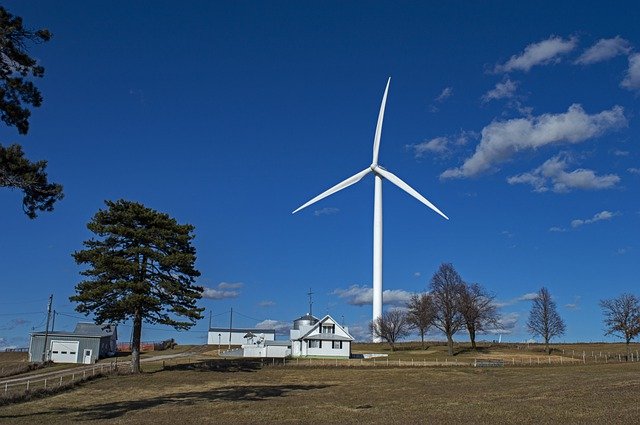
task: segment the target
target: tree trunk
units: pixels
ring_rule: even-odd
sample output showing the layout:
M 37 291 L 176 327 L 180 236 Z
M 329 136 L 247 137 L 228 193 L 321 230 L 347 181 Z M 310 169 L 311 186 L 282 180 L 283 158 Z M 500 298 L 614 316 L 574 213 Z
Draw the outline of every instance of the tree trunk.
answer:
M 475 339 L 476 334 L 475 329 L 473 326 L 469 326 L 467 327 L 471 343 L 472 349 L 475 350 L 477 349 Z
M 423 350 L 425 349 L 424 338 L 424 330 L 422 330 L 420 331 L 421 335 L 421 345 Z
M 627 339 L 626 342 L 626 351 L 627 349 L 626 361 L 629 362 L 631 355 L 631 349 L 629 343 L 630 343 L 630 339 Z
M 448 355 L 453 356 L 453 340 L 452 335 L 448 334 L 447 336 L 448 346 Z
M 140 351 L 141 335 L 142 317 L 141 312 L 139 308 L 137 308 L 134 314 L 133 327 L 132 349 L 131 372 L 134 373 L 140 373 Z
M 547 348 L 545 348 L 548 355 L 552 354 L 551 353 L 551 350 L 549 346 L 549 339 L 547 338 L 545 338 L 545 347 Z

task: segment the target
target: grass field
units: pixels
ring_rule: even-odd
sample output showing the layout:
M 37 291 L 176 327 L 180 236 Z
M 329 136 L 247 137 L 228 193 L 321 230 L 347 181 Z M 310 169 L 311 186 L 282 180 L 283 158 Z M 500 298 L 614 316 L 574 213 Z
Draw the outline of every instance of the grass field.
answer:
M 113 376 L 86 383 L 64 393 L 0 408 L 0 424 L 124 423 L 129 424 L 226 423 L 412 423 L 637 423 L 640 418 L 640 362 L 539 367 L 473 368 L 469 367 L 310 367 L 280 366 L 216 370 L 183 365 L 167 370 L 139 375 Z

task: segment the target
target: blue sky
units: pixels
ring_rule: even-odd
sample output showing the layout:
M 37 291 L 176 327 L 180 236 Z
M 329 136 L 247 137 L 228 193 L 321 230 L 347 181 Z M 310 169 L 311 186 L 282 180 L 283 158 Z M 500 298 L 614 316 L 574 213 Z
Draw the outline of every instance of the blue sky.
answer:
M 565 341 L 605 341 L 598 300 L 638 290 L 640 150 L 638 146 L 640 77 L 640 31 L 635 20 L 640 8 L 635 2 L 603 3 L 538 2 L 529 5 L 510 2 L 322 2 L 183 2 L 44 2 L 7 1 L 4 6 L 32 28 L 48 28 L 55 34 L 51 42 L 29 48 L 47 70 L 39 85 L 46 102 L 33 113 L 29 135 L 20 137 L 14 129 L 0 126 L 0 143 L 21 143 L 30 159 L 48 159 L 49 178 L 64 185 L 66 198 L 52 212 L 30 222 L 21 211 L 19 191 L 0 190 L 1 239 L 0 347 L 28 345 L 28 331 L 43 328 L 47 296 L 53 292 L 57 329 L 71 329 L 78 318 L 68 298 L 81 278 L 71 255 L 91 235 L 85 225 L 107 199 L 132 199 L 195 226 L 200 284 L 208 288 L 200 305 L 212 312 L 214 325 L 226 325 L 231 307 L 238 326 L 287 323 L 308 310 L 307 291 L 314 291 L 314 314 L 333 314 L 362 339 L 371 316 L 373 178 L 369 178 L 293 216 L 291 211 L 329 187 L 369 165 L 377 113 L 387 77 L 392 77 L 381 143 L 380 163 L 419 191 L 452 219 L 446 221 L 390 184 L 384 184 L 384 277 L 385 309 L 403 303 L 411 293 L 425 291 L 430 278 L 442 262 L 451 262 L 466 281 L 480 283 L 495 294 L 503 312 L 503 340 L 524 341 L 530 294 L 547 285 L 567 326 Z M 144 340 L 174 338 L 183 343 L 204 341 L 209 317 L 186 333 L 156 326 L 143 328 Z M 131 327 L 121 326 L 120 338 L 127 341 Z

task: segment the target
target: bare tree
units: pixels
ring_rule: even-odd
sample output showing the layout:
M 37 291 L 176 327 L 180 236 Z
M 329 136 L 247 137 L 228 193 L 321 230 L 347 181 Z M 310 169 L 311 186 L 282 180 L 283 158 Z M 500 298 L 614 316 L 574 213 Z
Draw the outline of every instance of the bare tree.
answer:
M 425 349 L 424 340 L 424 336 L 425 334 L 433 324 L 435 314 L 433 301 L 431 296 L 426 293 L 421 294 L 416 294 L 412 295 L 407 305 L 408 309 L 407 314 L 407 319 L 410 326 L 419 331 L 421 338 L 422 348 Z
M 565 330 L 565 324 L 556 309 L 556 305 L 551 296 L 549 291 L 546 287 L 542 287 L 537 294 L 537 297 L 534 299 L 527 323 L 527 327 L 533 336 L 541 336 L 544 340 L 547 353 L 550 354 L 549 341 L 553 338 L 564 334 Z
M 478 284 L 465 284 L 462 288 L 460 298 L 460 310 L 470 337 L 472 348 L 476 350 L 476 334 L 487 330 L 489 326 L 494 326 L 498 324 L 499 316 L 494 301 L 495 297 Z
M 433 326 L 442 331 L 446 335 L 448 343 L 448 351 L 449 355 L 453 355 L 453 335 L 461 329 L 464 325 L 464 319 L 460 311 L 460 296 L 464 283 L 461 277 L 450 263 L 443 263 L 432 277 L 430 287 L 430 294 L 433 300 L 435 316 L 434 317 Z
M 391 347 L 392 351 L 395 351 L 395 343 L 400 339 L 406 337 L 409 333 L 410 326 L 407 320 L 407 315 L 402 311 L 398 309 L 388 310 L 375 320 L 370 323 L 370 329 L 373 335 L 387 341 Z
M 601 300 L 600 305 L 603 311 L 606 330 L 605 335 L 612 335 L 620 337 L 624 339 L 627 347 L 627 361 L 631 353 L 629 344 L 631 340 L 640 334 L 640 300 L 634 295 L 625 293 L 616 298 L 612 299 Z

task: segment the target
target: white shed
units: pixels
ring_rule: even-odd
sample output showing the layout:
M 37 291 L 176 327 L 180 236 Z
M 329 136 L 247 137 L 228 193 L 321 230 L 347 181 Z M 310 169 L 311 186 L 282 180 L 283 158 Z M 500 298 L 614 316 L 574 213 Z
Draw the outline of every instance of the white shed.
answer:
M 275 329 L 235 328 L 209 328 L 207 345 L 219 345 L 223 346 L 228 345 L 237 345 L 252 344 L 258 340 L 269 341 L 275 341 Z

